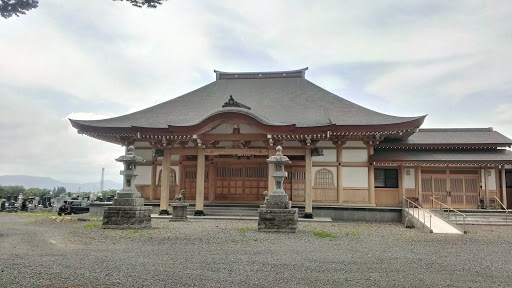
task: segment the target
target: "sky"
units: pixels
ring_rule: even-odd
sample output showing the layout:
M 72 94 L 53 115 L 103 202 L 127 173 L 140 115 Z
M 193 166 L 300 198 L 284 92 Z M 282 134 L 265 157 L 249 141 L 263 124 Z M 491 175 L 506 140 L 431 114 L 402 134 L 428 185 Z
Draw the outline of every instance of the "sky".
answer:
M 398 116 L 415 116 L 429 114 L 422 128 L 469 127 L 491 127 L 512 139 L 512 1 L 473 0 L 383 1 L 291 1 L 166 1 L 157 9 L 137 8 L 125 2 L 106 0 L 41 0 L 37 8 L 20 17 L 0 19 L 0 133 L 0 175 L 28 175 L 50 177 L 63 182 L 100 182 L 101 168 L 105 167 L 105 178 L 119 182 L 123 181 L 118 171 L 123 168 L 113 160 L 125 152 L 123 147 L 80 135 L 71 126 L 68 119 L 99 119 L 119 116 L 158 104 L 198 88 L 215 80 L 214 68 L 221 71 L 281 71 L 309 67 L 305 78 L 344 98 L 377 111 Z

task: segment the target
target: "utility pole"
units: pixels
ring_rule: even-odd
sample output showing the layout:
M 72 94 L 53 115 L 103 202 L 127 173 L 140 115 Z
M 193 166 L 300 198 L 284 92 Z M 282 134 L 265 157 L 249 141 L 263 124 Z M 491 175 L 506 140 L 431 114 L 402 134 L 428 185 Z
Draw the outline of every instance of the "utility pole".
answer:
M 100 186 L 100 192 L 104 190 L 104 172 L 105 168 L 102 168 L 102 172 Z

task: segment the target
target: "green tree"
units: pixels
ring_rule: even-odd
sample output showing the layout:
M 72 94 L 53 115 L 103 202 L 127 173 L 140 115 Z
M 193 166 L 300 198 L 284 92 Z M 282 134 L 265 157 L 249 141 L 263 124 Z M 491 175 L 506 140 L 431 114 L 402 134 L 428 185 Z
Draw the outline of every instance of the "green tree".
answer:
M 104 199 L 108 196 L 111 195 L 115 196 L 117 192 L 117 190 L 113 189 L 109 189 L 111 190 L 105 190 L 101 191 L 101 194 Z
M 0 186 L 0 199 L 4 199 L 8 196 L 18 195 L 25 192 L 25 188 L 23 186 L 17 185 L 13 185 L 15 186 Z
M 38 197 L 42 194 L 43 190 L 39 188 L 28 188 L 30 189 L 26 189 L 24 193 L 23 192 L 24 197 Z
M 66 193 L 67 192 L 65 187 L 57 187 L 57 189 L 56 189 L 54 194 L 56 198 L 57 197 L 61 195 Z
M 18 17 L 22 15 L 26 14 L 26 11 L 37 8 L 39 0 L 0 0 L 0 15 L 4 18 L 9 18 L 15 15 Z M 133 6 L 141 8 L 142 7 L 155 8 L 162 4 L 162 2 L 168 0 L 113 0 L 116 1 L 125 1 L 132 4 Z

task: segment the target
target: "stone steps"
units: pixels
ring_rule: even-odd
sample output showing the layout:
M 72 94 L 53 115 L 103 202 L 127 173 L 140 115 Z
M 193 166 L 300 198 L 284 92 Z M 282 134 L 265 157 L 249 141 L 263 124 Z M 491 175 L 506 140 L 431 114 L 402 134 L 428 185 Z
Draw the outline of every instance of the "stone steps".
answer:
M 222 216 L 245 217 L 258 217 L 258 213 L 259 205 L 252 206 L 228 206 L 230 207 L 222 206 L 205 206 L 203 210 L 206 216 Z M 194 215 L 194 206 L 189 206 L 187 211 L 187 215 L 190 216 Z M 299 208 L 298 216 L 303 218 L 304 212 L 304 208 Z M 172 209 L 168 212 L 172 213 Z
M 474 213 L 469 213 L 465 213 L 466 216 L 465 223 L 469 225 L 512 225 L 512 214 L 507 216 L 504 212 L 498 212 L 492 213 L 494 212 Z M 458 224 L 464 223 L 461 217 L 456 217 L 450 213 L 449 220 Z

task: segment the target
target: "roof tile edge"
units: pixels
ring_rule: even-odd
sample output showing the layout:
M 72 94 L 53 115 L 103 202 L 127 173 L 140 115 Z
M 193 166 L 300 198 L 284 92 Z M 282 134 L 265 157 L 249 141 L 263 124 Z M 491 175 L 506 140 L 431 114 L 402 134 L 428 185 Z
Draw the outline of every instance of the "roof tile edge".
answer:
M 227 72 L 216 70 L 213 71 L 216 73 L 216 80 L 229 79 L 251 79 L 274 78 L 305 78 L 305 72 L 309 69 L 306 67 L 301 69 L 284 71 L 277 71 L 255 72 Z

